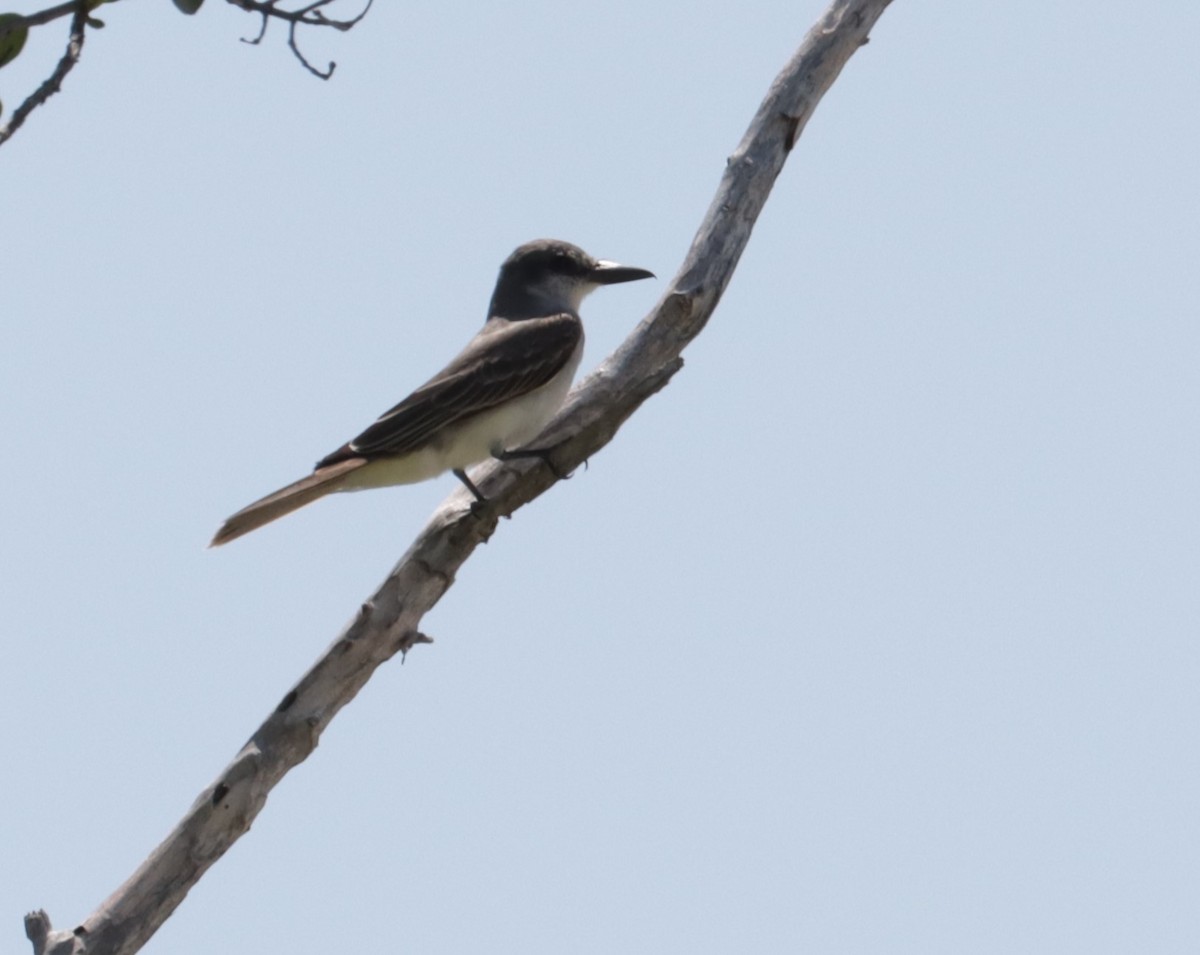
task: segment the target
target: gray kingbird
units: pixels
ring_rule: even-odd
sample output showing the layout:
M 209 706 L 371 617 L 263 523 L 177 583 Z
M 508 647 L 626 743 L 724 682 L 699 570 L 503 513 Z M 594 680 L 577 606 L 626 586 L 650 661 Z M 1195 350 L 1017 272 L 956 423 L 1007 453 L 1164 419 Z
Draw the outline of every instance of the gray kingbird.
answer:
M 585 296 L 599 286 L 651 278 L 652 272 L 593 258 L 571 243 L 538 239 L 518 247 L 501 266 L 484 327 L 449 365 L 350 441 L 318 461 L 312 474 L 251 504 L 225 520 L 209 546 L 222 545 L 330 493 L 419 482 L 451 470 L 482 504 L 486 501 L 463 469 L 488 458 L 540 457 L 549 465 L 548 450 L 522 447 L 538 435 L 564 401 L 583 353 L 584 331 L 578 311 Z

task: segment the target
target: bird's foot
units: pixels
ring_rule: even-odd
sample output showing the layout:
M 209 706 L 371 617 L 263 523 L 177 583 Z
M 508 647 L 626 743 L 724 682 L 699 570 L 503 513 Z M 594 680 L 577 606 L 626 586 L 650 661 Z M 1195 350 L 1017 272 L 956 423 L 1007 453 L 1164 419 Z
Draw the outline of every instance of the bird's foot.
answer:
M 481 520 L 491 515 L 492 502 L 484 496 L 477 486 L 473 483 L 462 469 L 455 469 L 453 472 L 474 497 L 469 506 L 469 510 L 472 516 Z M 512 515 L 503 514 L 502 517 L 508 518 Z
M 488 500 L 471 480 L 463 469 L 454 469 L 453 473 L 471 493 L 475 499 L 471 504 L 471 508 L 472 512 L 478 514 L 477 508 L 481 509 L 489 504 Z

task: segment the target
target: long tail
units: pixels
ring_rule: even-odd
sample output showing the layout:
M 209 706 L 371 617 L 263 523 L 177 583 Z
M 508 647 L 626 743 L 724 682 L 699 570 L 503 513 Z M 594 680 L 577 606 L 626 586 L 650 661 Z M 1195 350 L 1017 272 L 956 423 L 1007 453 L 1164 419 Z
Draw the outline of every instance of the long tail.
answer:
M 368 462 L 363 458 L 353 458 L 319 469 L 312 474 L 256 501 L 234 514 L 225 521 L 208 546 L 213 547 L 222 545 L 300 508 L 337 489 L 345 476 Z

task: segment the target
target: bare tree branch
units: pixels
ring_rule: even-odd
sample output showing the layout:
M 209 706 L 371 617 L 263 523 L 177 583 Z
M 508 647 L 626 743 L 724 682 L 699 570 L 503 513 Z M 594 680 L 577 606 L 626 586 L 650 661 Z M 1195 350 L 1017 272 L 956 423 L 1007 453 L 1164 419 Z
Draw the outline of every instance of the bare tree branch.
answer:
M 332 60 L 326 70 L 321 70 L 313 66 L 301 52 L 296 41 L 296 28 L 301 25 L 328 27 L 344 32 L 350 29 L 364 18 L 374 1 L 368 0 L 359 15 L 347 20 L 337 20 L 326 17 L 321 9 L 336 0 L 317 0 L 295 11 L 281 10 L 278 6 L 279 0 L 226 0 L 231 4 L 249 12 L 259 13 L 262 18 L 259 34 L 252 39 L 243 38 L 243 42 L 257 46 L 265 36 L 269 21 L 273 18 L 289 22 L 288 45 L 300 63 L 312 74 L 322 79 L 330 79 L 337 65 Z
M 13 15 L 0 26 L 0 41 L 15 31 L 46 24 L 74 13 L 67 49 L 54 71 L 14 112 L 8 122 L 0 127 L 0 145 L 8 140 L 24 123 L 29 114 L 60 89 L 63 80 L 79 60 L 83 44 L 85 25 L 103 26 L 102 22 L 89 17 L 89 7 L 99 6 L 92 0 L 68 0 L 62 3 L 28 15 Z M 288 23 L 288 45 L 299 62 L 312 74 L 323 79 L 330 79 L 337 65 L 332 60 L 325 70 L 317 69 L 302 53 L 296 39 L 297 28 L 301 26 L 323 27 L 345 32 L 357 25 L 371 8 L 373 0 L 367 0 L 360 13 L 348 19 L 337 19 L 327 16 L 322 10 L 338 0 L 314 0 L 295 10 L 281 9 L 278 4 L 283 0 L 226 0 L 232 5 L 263 18 L 258 36 L 242 41 L 254 45 L 261 43 L 271 18 Z
M 132 876 L 73 932 L 54 932 L 44 911 L 26 917 L 26 929 L 37 955 L 132 955 L 152 935 L 209 867 L 250 827 L 276 783 L 311 753 L 335 714 L 354 698 L 380 664 L 428 639 L 419 631 L 420 621 L 453 584 L 457 571 L 476 548 L 496 531 L 498 521 L 545 492 L 555 481 L 550 469 L 537 462 L 483 465 L 475 478 L 491 504 L 479 517 L 472 513 L 468 494 L 460 489 L 445 501 L 377 591 L 311 669 L 288 692 L 216 781 L 203 790 L 185 817 Z M 563 474 L 606 446 L 626 419 L 682 367 L 681 351 L 704 329 L 732 275 L 755 222 L 788 155 L 818 103 L 892 0 L 836 0 L 773 83 L 739 146 L 729 159 L 717 193 L 682 265 L 663 297 L 623 344 L 580 384 L 537 443 L 555 447 L 556 464 Z
M 70 2 L 34 15 L 34 17 L 50 14 L 55 15 L 39 21 L 29 17 L 25 18 L 27 23 L 45 23 L 74 9 L 67 47 L 54 71 L 14 112 L 9 121 L 0 128 L 0 145 L 8 140 L 24 123 L 29 114 L 54 94 L 60 91 L 62 82 L 78 61 L 81 55 L 88 18 L 88 0 L 72 0 Z

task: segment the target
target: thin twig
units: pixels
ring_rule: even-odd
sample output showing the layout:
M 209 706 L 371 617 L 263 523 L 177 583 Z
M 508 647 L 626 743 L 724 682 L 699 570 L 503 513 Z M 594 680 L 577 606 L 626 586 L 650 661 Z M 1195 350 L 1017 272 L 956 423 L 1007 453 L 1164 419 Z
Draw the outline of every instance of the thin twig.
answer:
M 249 12 L 258 13 L 264 17 L 316 26 L 331 27 L 343 32 L 350 29 L 363 19 L 374 1 L 368 0 L 363 10 L 355 17 L 345 20 L 336 20 L 327 17 L 318 9 L 336 1 L 334 0 L 319 0 L 297 10 L 278 9 L 279 0 L 226 0 L 231 4 Z
M 83 47 L 88 16 L 87 0 L 73 0 L 64 6 L 74 10 L 67 47 L 54 71 L 13 113 L 8 122 L 0 128 L 0 145 L 8 140 L 24 123 L 29 114 L 44 103 L 51 96 L 60 91 L 63 80 L 79 61 Z
M 296 31 L 299 26 L 329 27 L 342 32 L 348 31 L 360 22 L 371 8 L 373 0 L 367 0 L 362 10 L 354 17 L 343 20 L 329 18 L 320 10 L 336 0 L 316 0 L 308 5 L 295 10 L 280 9 L 277 5 L 281 0 L 226 0 L 243 10 L 261 15 L 259 34 L 253 38 L 242 38 L 243 42 L 253 45 L 259 45 L 264 38 L 270 19 L 278 19 L 288 23 L 288 45 L 297 59 L 310 73 L 322 79 L 329 79 L 337 66 L 332 60 L 326 70 L 321 70 L 312 65 L 299 48 L 296 38 Z
M 0 27 L 0 40 L 11 32 L 20 28 L 45 24 L 62 17 L 72 14 L 77 8 L 77 0 L 66 0 L 68 1 L 53 7 L 27 15 L 21 15 L 17 18 Z
M 14 31 L 46 24 L 65 16 L 74 14 L 68 48 L 54 71 L 13 113 L 7 123 L 0 127 L 0 145 L 8 140 L 24 123 L 30 112 L 41 105 L 61 88 L 62 81 L 79 60 L 86 25 L 100 26 L 104 24 L 89 18 L 86 0 L 67 0 L 63 3 L 31 14 L 16 16 L 0 25 L 0 41 Z M 321 9 L 337 0 L 316 0 L 296 10 L 279 9 L 277 0 L 226 0 L 246 12 L 261 14 L 262 20 L 259 35 L 253 39 L 243 38 L 243 42 L 257 45 L 263 39 L 270 19 L 284 20 L 289 26 L 289 46 L 300 63 L 315 76 L 325 79 L 332 77 L 336 64 L 332 61 L 324 72 L 313 66 L 302 53 L 296 41 L 297 26 L 327 27 L 342 32 L 350 30 L 364 18 L 372 6 L 373 0 L 366 0 L 364 7 L 357 15 L 348 19 L 336 19 L 326 16 Z

